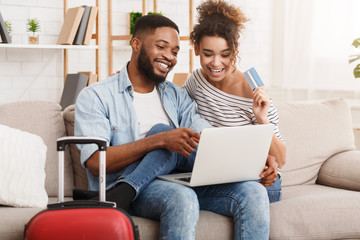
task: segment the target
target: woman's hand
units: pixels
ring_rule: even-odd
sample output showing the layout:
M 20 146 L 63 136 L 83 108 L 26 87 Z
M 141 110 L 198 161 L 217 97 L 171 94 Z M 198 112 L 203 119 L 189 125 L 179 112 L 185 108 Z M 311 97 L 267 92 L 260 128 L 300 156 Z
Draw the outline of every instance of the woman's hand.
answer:
M 266 163 L 266 166 L 265 166 L 263 171 L 260 176 L 260 182 L 263 186 L 267 187 L 272 185 L 276 180 L 278 172 L 278 164 L 276 161 L 275 157 L 268 155 Z
M 253 107 L 253 112 L 259 124 L 265 124 L 269 123 L 268 114 L 268 113 L 270 106 L 270 98 L 268 94 L 266 92 L 264 86 L 256 87 L 253 93 L 254 95 L 252 109 Z

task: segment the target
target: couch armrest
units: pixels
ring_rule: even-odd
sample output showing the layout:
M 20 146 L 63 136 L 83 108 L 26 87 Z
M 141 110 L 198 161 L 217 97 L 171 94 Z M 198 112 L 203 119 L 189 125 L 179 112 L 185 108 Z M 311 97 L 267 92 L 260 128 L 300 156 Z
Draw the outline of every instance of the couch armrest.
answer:
M 353 150 L 339 153 L 333 156 L 326 160 L 320 169 L 318 176 L 317 183 L 320 184 L 333 187 L 351 190 L 360 191 L 360 151 Z

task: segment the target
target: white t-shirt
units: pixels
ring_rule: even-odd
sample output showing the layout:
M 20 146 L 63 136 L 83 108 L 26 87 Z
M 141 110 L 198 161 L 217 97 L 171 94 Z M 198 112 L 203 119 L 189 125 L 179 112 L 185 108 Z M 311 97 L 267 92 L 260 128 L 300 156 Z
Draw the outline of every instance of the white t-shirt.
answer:
M 143 139 L 148 132 L 155 124 L 162 123 L 170 126 L 170 122 L 161 102 L 158 92 L 155 86 L 153 91 L 149 93 L 138 93 L 134 91 L 134 98 L 133 102 L 136 113 L 138 118 L 140 129 L 140 137 Z

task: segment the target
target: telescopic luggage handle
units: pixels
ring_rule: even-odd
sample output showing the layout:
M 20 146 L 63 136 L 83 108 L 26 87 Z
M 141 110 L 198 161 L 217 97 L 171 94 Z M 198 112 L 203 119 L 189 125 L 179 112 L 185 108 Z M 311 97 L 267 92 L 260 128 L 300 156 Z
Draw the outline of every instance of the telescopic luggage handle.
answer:
M 100 157 L 99 158 L 99 200 L 105 203 L 106 189 L 105 191 L 106 161 L 106 140 L 102 138 L 95 137 L 72 136 L 68 137 L 62 137 L 57 140 L 57 149 L 59 158 L 58 167 L 58 173 L 59 177 L 58 182 L 59 185 L 58 190 L 58 202 L 64 202 L 64 156 L 65 146 L 69 144 L 97 144 L 99 152 Z

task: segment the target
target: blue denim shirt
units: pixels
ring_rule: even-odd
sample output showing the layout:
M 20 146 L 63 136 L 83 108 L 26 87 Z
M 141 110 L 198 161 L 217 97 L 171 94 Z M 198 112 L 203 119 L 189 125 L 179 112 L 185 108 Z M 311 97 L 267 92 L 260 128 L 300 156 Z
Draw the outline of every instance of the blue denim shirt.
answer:
M 78 96 L 76 101 L 74 131 L 75 136 L 93 136 L 106 138 L 108 146 L 120 145 L 135 141 L 140 139 L 140 129 L 138 123 L 137 116 L 133 104 L 133 87 L 127 73 L 127 64 L 119 73 L 83 89 Z M 170 82 L 167 81 L 157 86 L 164 108 L 170 120 L 172 126 L 177 127 L 187 127 L 197 132 L 201 132 L 201 130 L 208 127 L 212 127 L 208 122 L 200 117 L 196 112 L 196 107 L 195 103 L 189 96 L 186 91 L 182 89 Z M 87 145 L 77 145 L 81 151 L 81 162 L 83 166 L 89 157 L 97 150 L 97 146 L 93 144 Z M 87 172 L 89 183 L 89 189 L 94 190 L 98 190 L 98 179 L 92 175 L 87 168 Z M 107 188 L 112 187 L 116 182 L 122 171 L 115 173 L 107 174 Z

